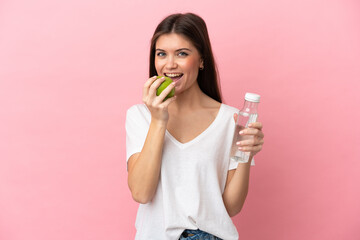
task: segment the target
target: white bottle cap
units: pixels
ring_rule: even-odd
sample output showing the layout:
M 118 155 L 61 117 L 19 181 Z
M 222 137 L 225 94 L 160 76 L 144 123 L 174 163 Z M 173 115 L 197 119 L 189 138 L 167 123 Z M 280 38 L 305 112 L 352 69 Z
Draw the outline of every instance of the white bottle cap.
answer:
M 260 102 L 260 95 L 253 93 L 246 93 L 245 96 L 245 100 L 252 102 L 256 102 L 256 103 Z

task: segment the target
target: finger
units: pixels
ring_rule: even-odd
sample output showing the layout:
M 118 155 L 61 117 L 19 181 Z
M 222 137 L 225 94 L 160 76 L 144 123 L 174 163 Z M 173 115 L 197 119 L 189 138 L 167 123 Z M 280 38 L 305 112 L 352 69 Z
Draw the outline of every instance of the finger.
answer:
M 239 132 L 240 135 L 252 135 L 258 138 L 262 139 L 264 136 L 263 132 L 260 130 L 256 128 L 247 128 Z
M 148 94 L 149 88 L 153 83 L 156 80 L 157 76 L 152 76 L 154 77 L 149 78 L 145 83 L 143 87 L 143 100 Z
M 160 95 L 155 97 L 154 103 L 156 104 L 160 104 L 165 101 L 166 97 L 172 90 L 175 86 L 175 82 L 174 82 L 170 84 L 160 93 Z
M 236 142 L 236 143 L 239 147 L 246 146 L 253 146 L 262 145 L 264 143 L 263 139 L 258 138 L 254 137 L 256 138 L 244 140 Z
M 144 88 L 148 89 L 157 78 L 157 76 L 154 76 L 150 78 L 145 82 L 144 87 Z
M 262 130 L 263 126 L 261 122 L 256 122 L 248 124 L 248 127 L 251 128 L 256 128 L 260 130 Z
M 255 128 L 246 128 L 242 130 L 238 133 L 241 135 L 255 135 L 259 134 L 260 130 Z
M 169 106 L 167 105 L 169 105 L 176 100 L 177 96 L 172 96 L 174 97 L 171 97 L 161 103 L 160 106 L 167 107 Z
M 256 146 L 243 146 L 238 148 L 240 151 L 245 152 L 252 152 L 256 153 L 260 151 L 261 151 L 262 147 L 262 145 L 258 145 Z
M 158 97 L 163 100 L 164 100 L 167 95 L 175 88 L 175 82 L 173 82 L 167 86 L 160 94 Z
M 255 140 L 253 139 L 247 139 L 249 140 L 244 140 L 236 142 L 236 144 L 240 147 L 247 146 L 251 146 L 255 145 Z
M 165 81 L 165 77 L 162 77 L 154 81 L 152 85 L 150 86 L 148 94 L 152 96 L 155 96 L 156 95 L 156 91 L 157 89 L 161 84 L 161 83 Z

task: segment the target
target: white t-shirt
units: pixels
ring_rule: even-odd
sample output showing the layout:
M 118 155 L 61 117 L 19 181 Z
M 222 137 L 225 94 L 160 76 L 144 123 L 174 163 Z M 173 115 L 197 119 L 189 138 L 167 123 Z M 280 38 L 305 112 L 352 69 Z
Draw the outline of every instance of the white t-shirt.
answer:
M 229 154 L 235 127 L 233 114 L 239 112 L 236 108 L 222 104 L 215 119 L 207 129 L 191 141 L 183 144 L 176 140 L 170 133 L 166 131 L 163 150 L 160 180 L 154 197 L 151 202 L 139 205 L 135 226 L 137 230 L 135 240 L 177 240 L 185 229 L 199 229 L 226 240 L 233 240 L 238 239 L 238 232 L 226 210 L 222 197 L 224 190 L 228 171 L 237 167 L 237 163 L 229 159 Z M 128 109 L 126 119 L 126 141 L 127 161 L 131 155 L 141 151 L 147 135 L 151 118 L 150 110 L 143 104 L 137 104 Z

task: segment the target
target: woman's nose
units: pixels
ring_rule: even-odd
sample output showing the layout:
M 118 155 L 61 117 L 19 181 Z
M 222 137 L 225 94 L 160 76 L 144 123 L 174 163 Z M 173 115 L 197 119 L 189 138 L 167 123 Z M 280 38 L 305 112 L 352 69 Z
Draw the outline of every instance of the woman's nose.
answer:
M 166 66 L 168 69 L 173 69 L 177 67 L 177 64 L 174 58 L 175 57 L 170 57 L 167 59 Z

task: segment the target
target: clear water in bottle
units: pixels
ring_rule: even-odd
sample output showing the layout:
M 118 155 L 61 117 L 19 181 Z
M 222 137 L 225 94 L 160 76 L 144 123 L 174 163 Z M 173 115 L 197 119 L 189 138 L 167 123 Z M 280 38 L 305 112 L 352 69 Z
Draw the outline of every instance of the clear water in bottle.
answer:
M 244 152 L 238 149 L 240 147 L 236 144 L 237 142 L 253 138 L 253 136 L 244 135 L 240 135 L 239 132 L 244 129 L 247 128 L 250 123 L 256 122 L 258 116 L 257 111 L 257 107 L 260 100 L 260 95 L 252 93 L 246 93 L 245 98 L 244 106 L 243 107 L 238 114 L 238 118 L 236 124 L 233 139 L 232 145 L 230 151 L 230 158 L 235 161 L 244 163 L 249 162 L 250 152 Z
M 240 112 L 238 118 L 242 117 L 242 125 L 236 123 L 231 151 L 230 153 L 231 159 L 237 162 L 241 162 L 245 163 L 248 162 L 250 156 L 250 152 L 244 152 L 239 150 L 237 144 L 236 146 L 236 142 L 245 140 L 253 138 L 251 137 L 253 136 L 244 135 L 240 135 L 239 132 L 244 129 L 248 127 L 248 124 L 255 122 L 256 122 L 257 117 L 257 113 L 253 114 L 243 113 Z

